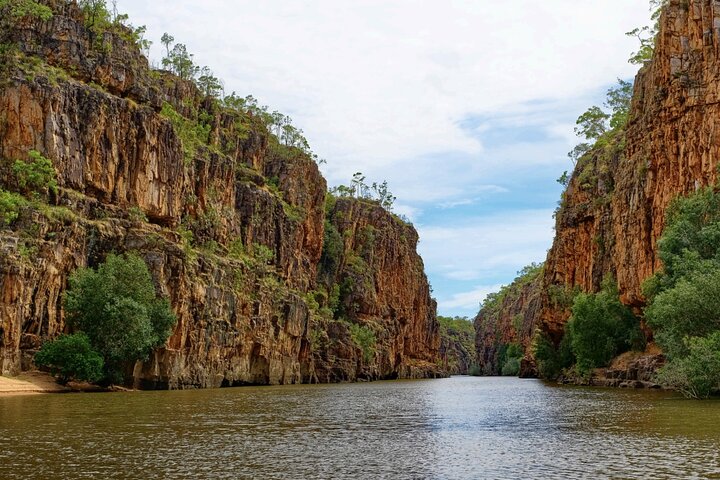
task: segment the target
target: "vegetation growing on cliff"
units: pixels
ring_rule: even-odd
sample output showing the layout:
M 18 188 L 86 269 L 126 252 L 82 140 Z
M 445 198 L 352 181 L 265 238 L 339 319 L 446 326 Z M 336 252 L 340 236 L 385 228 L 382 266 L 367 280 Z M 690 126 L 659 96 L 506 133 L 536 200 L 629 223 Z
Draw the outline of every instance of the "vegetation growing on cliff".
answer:
M 570 336 L 566 332 L 559 344 L 556 346 L 552 339 L 544 332 L 538 332 L 533 339 L 531 346 L 531 350 L 536 363 L 538 373 L 542 378 L 551 379 L 555 379 L 566 369 L 572 366 L 575 360 L 570 343 Z
M 339 197 L 350 198 L 354 198 L 376 202 L 386 210 L 391 213 L 396 198 L 389 190 L 387 180 L 380 183 L 374 182 L 370 184 L 365 183 L 367 177 L 360 172 L 356 172 L 353 176 L 349 186 L 343 185 L 339 185 L 331 189 L 331 194 Z
M 326 163 L 321 159 L 312 151 L 303 131 L 293 125 L 292 118 L 276 110 L 270 111 L 269 106 L 261 105 L 251 94 L 241 98 L 233 91 L 230 95 L 224 96 L 224 82 L 215 75 L 209 67 L 196 65 L 193 56 L 184 44 L 175 44 L 175 37 L 165 32 L 160 40 L 167 51 L 161 62 L 163 66 L 183 80 L 193 82 L 203 96 L 210 100 L 214 109 L 222 108 L 238 116 L 239 121 L 235 126 L 238 133 L 247 132 L 253 120 L 259 122 L 270 136 L 270 148 L 276 154 L 284 158 L 301 152 L 319 164 Z M 183 130 L 191 132 L 197 130 L 198 122 L 202 128 L 202 118 L 197 122 L 191 118 L 184 120 L 197 123 Z M 203 131 L 198 138 L 202 144 L 210 143 Z M 197 143 L 194 138 L 190 138 L 192 146 Z M 199 114 L 207 113 L 200 109 Z M 169 117 L 174 117 L 171 112 Z M 179 122 L 174 121 L 174 126 Z
M 572 351 L 575 357 L 577 371 L 582 375 L 588 374 L 592 369 L 608 365 L 611 359 L 617 355 L 631 349 L 641 349 L 644 345 L 644 336 L 640 330 L 639 321 L 628 308 L 620 302 L 617 287 L 613 278 L 608 278 L 604 283 L 603 288 L 600 292 L 593 294 L 581 293 L 575 298 L 572 309 L 572 316 L 567 326 L 567 333 Z
M 576 373 L 585 377 L 595 368 L 607 366 L 613 357 L 632 349 L 639 350 L 644 347 L 644 336 L 641 331 L 639 321 L 628 308 L 620 302 L 617 287 L 611 276 L 603 282 L 603 287 L 598 293 L 580 293 L 574 296 L 572 304 L 572 315 L 566 326 L 561 342 L 556 346 L 548 336 L 539 332 L 533 342 L 533 353 L 540 375 L 546 378 L 555 378 L 574 364 Z
M 669 0 L 650 0 L 650 8 L 652 12 L 651 19 L 653 22 L 653 26 L 645 26 L 636 28 L 631 31 L 626 33 L 627 36 L 637 38 L 639 42 L 639 47 L 638 51 L 632 53 L 628 62 L 635 65 L 643 65 L 647 63 L 652 59 L 659 30 L 659 20 L 663 8 L 668 4 Z
M 520 361 L 525 355 L 524 347 L 530 340 L 530 328 L 525 328 L 525 313 L 537 301 L 539 292 L 538 281 L 542 278 L 543 264 L 532 263 L 520 270 L 512 283 L 503 287 L 497 292 L 489 294 L 483 302 L 475 322 L 475 327 L 478 333 L 479 362 L 484 375 L 518 375 L 520 368 Z
M 10 176 L 14 188 L 18 189 L 21 194 L 0 188 L 0 226 L 8 226 L 18 219 L 21 208 L 31 204 L 41 209 L 49 193 L 57 193 L 56 173 L 51 161 L 35 150 L 31 150 L 28 154 L 28 160 L 15 160 L 8 169 L 12 172 Z
M 475 361 L 475 342 L 474 344 L 475 331 L 472 322 L 465 317 L 450 317 L 438 316 L 439 330 L 441 342 L 440 351 L 443 358 L 445 368 L 452 373 L 477 373 L 478 368 Z
M 644 284 L 644 293 L 648 296 L 649 304 L 645 311 L 647 321 L 654 331 L 656 340 L 668 357 L 668 364 L 660 373 L 659 380 L 693 397 L 705 397 L 720 391 L 720 327 L 720 220 L 720 193 L 715 186 L 701 189 L 687 197 L 676 200 L 668 211 L 666 227 L 658 243 L 659 255 L 664 268 Z
M 363 360 L 367 363 L 371 362 L 375 354 L 376 348 L 376 337 L 373 331 L 368 326 L 355 324 L 350 324 L 349 329 L 352 341 L 362 350 L 363 356 Z
M 17 129 L 0 124 L 8 152 L 28 143 L 58 155 L 51 161 L 40 155 L 0 160 L 0 216 L 3 272 L 16 271 L 13 303 L 47 305 L 42 309 L 19 309 L 12 316 L 12 329 L 38 327 L 32 335 L 6 339 L 0 366 L 20 369 L 22 352 L 42 350 L 36 361 L 65 379 L 98 379 L 87 367 L 100 368 L 101 382 L 120 381 L 138 359 L 148 361 L 139 378 L 167 388 L 228 384 L 347 380 L 436 374 L 437 334 L 426 279 L 414 250 L 416 233 L 377 207 L 376 202 L 389 210 L 393 199 L 386 182 L 372 186 L 377 198 L 371 202 L 344 199 L 338 216 L 323 218 L 320 205 L 325 184 L 303 135 L 286 116 L 260 105 L 253 97 L 224 96 L 222 82 L 207 68 L 198 68 L 187 48 L 178 48 L 168 35 L 164 39 L 170 72 L 150 69 L 136 48 L 147 48 L 126 21 L 103 0 L 45 2 L 59 19 L 43 23 L 38 18 L 15 21 L 7 37 L 16 60 L 3 80 L 3 92 L 23 104 L 53 97 L 53 102 L 40 102 L 30 115 L 19 115 Z M 182 300 L 182 347 L 148 353 L 165 341 L 175 317 L 156 296 L 156 288 Z M 124 287 L 104 274 L 140 282 L 148 279 L 147 267 L 126 257 L 108 256 L 106 264 L 94 265 L 110 252 L 132 249 L 151 259 L 164 284 Z M 232 364 L 230 352 L 247 352 L 249 363 L 238 368 Z M 40 275 L 51 271 L 52 288 L 34 289 Z M 42 340 L 61 331 L 78 332 L 40 347 Z M 92 121 L 66 123 L 76 109 Z M 378 241 L 387 243 L 395 256 L 387 261 Z M 88 262 L 95 268 L 82 269 L 68 279 L 76 265 Z M 59 298 L 68 284 L 64 316 Z M 48 125 L 63 127 L 62 135 L 53 135 Z M 318 262 L 324 223 L 325 239 L 319 266 Z M 276 351 L 282 358 L 282 369 L 275 368 Z M 137 271 L 120 274 L 122 265 Z M 318 271 L 328 278 L 311 278 Z M 23 1 L 4 0 L 3 6 Z
M 52 10 L 47 6 L 32 0 L 0 0 L 0 18 L 4 19 L 0 21 L 0 25 L 4 24 L 4 20 L 12 20 L 20 18 L 31 17 L 43 20 L 47 20 L 52 17 Z
M 65 297 L 65 306 L 69 322 L 72 327 L 86 334 L 94 350 L 100 354 L 104 361 L 103 377 L 109 382 L 119 382 L 123 380 L 123 372 L 130 362 L 146 359 L 152 349 L 162 345 L 168 338 L 176 321 L 176 317 L 170 308 L 168 301 L 157 297 L 150 273 L 143 259 L 133 253 L 120 256 L 111 254 L 97 269 L 84 268 L 77 271 L 69 278 L 70 285 Z

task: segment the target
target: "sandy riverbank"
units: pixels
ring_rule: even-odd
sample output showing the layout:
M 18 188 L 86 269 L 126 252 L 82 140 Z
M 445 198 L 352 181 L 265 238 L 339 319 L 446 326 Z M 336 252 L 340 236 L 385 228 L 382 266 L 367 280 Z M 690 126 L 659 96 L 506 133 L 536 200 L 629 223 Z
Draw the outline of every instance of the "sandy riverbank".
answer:
M 12 377 L 0 376 L 0 396 L 24 395 L 46 393 L 61 393 L 73 391 L 73 389 L 58 384 L 53 377 L 48 374 L 40 372 L 23 372 L 20 376 Z

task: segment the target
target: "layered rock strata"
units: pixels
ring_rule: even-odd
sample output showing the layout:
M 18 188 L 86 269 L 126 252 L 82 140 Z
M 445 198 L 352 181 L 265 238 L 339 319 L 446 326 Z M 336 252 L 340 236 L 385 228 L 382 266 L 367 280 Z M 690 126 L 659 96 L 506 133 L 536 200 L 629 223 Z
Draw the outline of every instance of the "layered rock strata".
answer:
M 351 199 L 338 201 L 338 227 L 345 233 L 348 252 L 356 248 L 353 233 L 369 225 L 376 229 L 376 243 L 367 264 L 373 288 L 351 290 L 352 297 L 342 299 L 360 306 L 345 321 L 371 325 L 378 340 L 373 358 L 359 360 L 361 348 L 330 321 L 318 321 L 311 298 L 315 292 L 324 236 L 326 183 L 313 160 L 301 151 L 281 145 L 251 113 L 229 109 L 202 95 L 193 83 L 166 72 L 149 70 L 147 61 L 121 28 L 99 34 L 85 25 L 81 13 L 73 2 L 45 1 L 55 12 L 48 21 L 20 19 L 1 37 L 13 48 L 0 67 L 0 188 L 16 190 L 11 165 L 35 149 L 51 160 L 57 173 L 58 192 L 45 199 L 28 200 L 14 223 L 0 228 L 0 372 L 10 375 L 32 367 L 31 358 L 41 343 L 69 329 L 65 323 L 62 298 L 70 274 L 78 268 L 98 265 L 108 253 L 137 252 L 148 262 L 159 294 L 168 297 L 179 321 L 165 347 L 156 350 L 148 361 L 136 364 L 130 377 L 134 385 L 147 388 L 215 387 L 245 384 L 271 384 L 437 375 L 436 359 L 439 340 L 435 312 L 420 258 L 415 251 L 417 232 L 378 206 Z M 352 268 L 344 261 L 336 274 L 339 280 L 352 275 Z M 331 340 L 328 344 L 316 343 L 318 334 Z

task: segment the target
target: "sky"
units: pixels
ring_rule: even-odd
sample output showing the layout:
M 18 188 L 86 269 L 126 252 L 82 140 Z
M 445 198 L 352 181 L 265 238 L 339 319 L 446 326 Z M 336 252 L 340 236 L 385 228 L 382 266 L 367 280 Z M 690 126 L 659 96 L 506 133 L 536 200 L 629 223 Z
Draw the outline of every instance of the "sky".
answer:
M 321 168 L 330 185 L 348 184 L 353 173 L 361 170 L 369 182 L 386 180 L 397 199 L 394 210 L 411 220 L 421 235 L 417 251 L 422 255 L 440 315 L 474 317 L 487 294 L 512 281 L 523 265 L 544 260 L 553 236 L 553 214 L 562 189 L 555 179 L 573 167 L 566 153 L 578 142 L 573 133 L 575 119 L 591 105 L 602 105 L 606 91 L 619 79 L 632 79 L 637 68 L 626 61 L 637 42 L 623 33 L 650 22 L 648 0 L 262 0 L 117 0 L 118 10 L 128 14 L 133 25 L 147 25 L 147 38 L 154 42 L 149 59 L 157 64 L 162 56 L 160 37 L 167 31 L 194 54 L 195 64 L 208 66 L 224 81 L 226 93 L 251 94 L 262 103 L 289 115 L 309 140 L 312 149 L 328 163 Z

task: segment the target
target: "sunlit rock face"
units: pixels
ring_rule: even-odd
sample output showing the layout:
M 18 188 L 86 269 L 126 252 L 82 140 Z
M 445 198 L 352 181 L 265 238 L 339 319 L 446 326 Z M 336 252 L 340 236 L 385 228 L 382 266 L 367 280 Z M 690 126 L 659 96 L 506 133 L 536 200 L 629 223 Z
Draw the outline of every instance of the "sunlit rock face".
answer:
M 227 111 L 203 96 L 194 85 L 167 72 L 152 72 L 137 47 L 115 31 L 99 38 L 84 27 L 79 10 L 69 2 L 47 1 L 56 14 L 47 22 L 23 20 L 2 35 L 3 42 L 16 43 L 19 54 L 3 68 L 0 83 L 0 188 L 17 190 L 11 167 L 13 160 L 26 158 L 35 149 L 54 162 L 59 189 L 40 206 L 24 207 L 17 221 L 0 229 L 0 371 L 11 374 L 32 367 L 32 355 L 43 342 L 67 331 L 62 299 L 70 274 L 79 267 L 96 266 L 110 253 L 137 252 L 147 261 L 159 293 L 168 298 L 179 320 L 167 344 L 127 373 L 134 385 L 147 388 L 214 387 L 245 384 L 275 384 L 438 375 L 436 359 L 439 340 L 434 307 L 420 257 L 416 254 L 417 233 L 381 208 L 350 199 L 338 201 L 336 220 L 350 252 L 355 230 L 371 224 L 378 234 L 368 263 L 373 288 L 353 291 L 360 308 L 347 320 L 371 325 L 377 339 L 373 356 L 368 359 L 348 333 L 347 322 L 322 317 L 307 303 L 316 288 L 324 235 L 326 183 L 313 160 L 301 152 L 278 151 L 258 119 Z M 206 143 L 191 150 L 167 114 L 168 109 L 196 122 L 201 111 L 208 130 Z M 350 274 L 344 262 L 338 272 L 338 282 Z M 315 342 L 320 333 L 328 342 Z
M 566 293 L 575 289 L 587 292 L 598 291 L 604 278 L 612 275 L 618 283 L 621 300 L 638 311 L 644 305 L 641 284 L 661 267 L 658 256 L 657 242 L 664 228 L 666 212 L 673 199 L 716 182 L 720 148 L 720 4 L 711 0 L 671 0 L 662 15 L 656 49 L 652 61 L 643 67 L 636 77 L 629 121 L 624 135 L 611 148 L 592 154 L 576 166 L 556 215 L 556 235 L 546 261 L 538 308 L 530 308 L 534 329 L 547 333 L 557 342 L 561 337 L 570 314 Z M 497 331 L 509 339 L 506 319 L 517 310 L 515 304 L 509 304 L 500 319 Z M 480 340 L 478 348 L 480 358 L 491 354 Z M 479 339 L 488 336 L 481 327 L 478 331 Z M 531 374 L 531 360 L 528 356 L 526 364 Z

